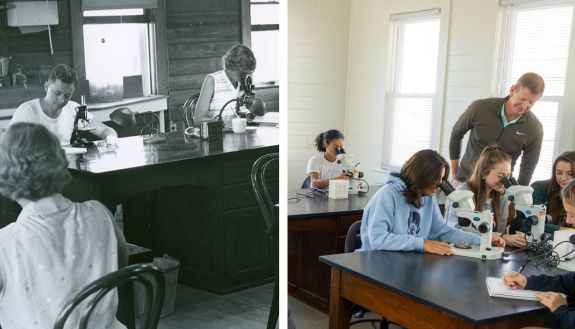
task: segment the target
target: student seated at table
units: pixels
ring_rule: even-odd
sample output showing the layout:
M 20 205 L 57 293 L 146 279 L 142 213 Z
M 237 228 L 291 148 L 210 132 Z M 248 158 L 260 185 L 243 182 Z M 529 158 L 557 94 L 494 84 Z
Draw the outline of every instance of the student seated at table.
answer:
M 66 158 L 57 138 L 42 125 L 27 123 L 14 123 L 0 137 L 0 193 L 20 204 L 23 208 L 16 221 L 0 229 L 0 326 L 4 329 L 36 328 L 43 329 L 52 328 L 58 314 L 68 299 L 89 283 L 127 264 L 127 251 L 124 237 L 114 224 L 112 215 L 107 208 L 97 201 L 74 203 L 60 194 L 71 178 Z M 98 328 L 126 328 L 115 317 L 118 302 L 117 294 L 110 294 L 101 301 L 92 318 L 98 321 Z
M 344 171 L 342 165 L 337 163 L 336 159 L 338 154 L 343 153 L 344 135 L 338 130 L 329 130 L 319 134 L 315 140 L 315 145 L 318 152 L 308 160 L 307 173 L 310 177 L 310 183 L 311 187 L 320 188 L 328 188 L 330 180 L 348 180 L 351 174 L 342 172 Z
M 494 232 L 498 232 L 508 245 L 516 247 L 524 247 L 527 243 L 525 236 L 522 232 L 511 234 L 506 234 L 507 220 L 509 213 L 509 202 L 501 179 L 505 177 L 510 177 L 511 173 L 511 157 L 495 145 L 491 145 L 484 148 L 480 155 L 468 180 L 457 188 L 457 190 L 467 190 L 474 193 L 473 200 L 475 204 L 475 210 L 480 211 L 489 210 L 493 211 L 494 228 Z M 471 227 L 460 227 L 458 223 L 458 217 L 455 213 L 452 202 L 447 201 L 445 217 L 449 225 L 478 234 L 480 232 Z
M 575 176 L 575 152 L 569 151 L 561 154 L 556 158 L 553 164 L 551 178 L 547 180 L 537 181 L 531 184 L 533 190 L 533 204 L 543 204 L 547 205 L 547 214 L 551 221 L 546 224 L 545 231 L 551 233 L 561 228 L 573 228 L 575 222 L 567 222 L 567 216 L 561 200 L 560 192 Z
M 567 305 L 567 300 L 560 294 L 565 294 L 571 297 L 575 296 L 575 272 L 570 272 L 565 274 L 552 276 L 548 275 L 538 275 L 527 277 L 517 272 L 509 272 L 504 274 L 502 279 L 505 284 L 513 289 L 523 289 L 541 291 L 535 294 L 540 302 L 548 308 L 560 322 L 564 329 L 571 328 L 575 328 L 575 311 Z M 571 222 L 575 222 L 575 180 L 571 180 L 561 191 L 561 195 L 563 207 L 565 209 L 567 221 Z
M 399 173 L 391 173 L 385 184 L 370 200 L 364 210 L 361 228 L 361 235 L 362 247 L 357 251 L 384 250 L 421 251 L 443 255 L 452 255 L 451 248 L 448 242 L 464 242 L 478 245 L 481 241 L 478 235 L 460 230 L 448 225 L 442 217 L 435 195 L 440 184 L 447 179 L 450 171 L 448 163 L 440 154 L 433 150 L 420 150 L 404 163 Z M 499 237 L 493 237 L 493 244 L 504 246 L 505 242 Z
M 45 97 L 28 101 L 20 105 L 16 110 L 11 120 L 10 125 L 19 122 L 29 122 L 43 125 L 57 137 L 62 145 L 69 144 L 71 139 L 78 106 L 79 104 L 70 100 L 74 92 L 78 80 L 75 71 L 70 67 L 64 64 L 60 64 L 53 67 L 45 84 L 46 93 Z M 115 130 L 96 120 L 90 115 L 90 120 L 89 127 L 94 128 L 91 133 L 105 140 L 109 144 L 117 144 L 117 134 Z
M 222 58 L 222 63 L 223 69 L 207 75 L 202 85 L 195 112 L 193 118 L 195 124 L 199 125 L 200 122 L 214 119 L 219 113 L 224 105 L 229 101 L 238 97 L 244 91 L 240 91 L 241 81 L 254 72 L 257 64 L 255 56 L 250 48 L 244 45 L 239 44 L 230 48 Z M 237 117 L 235 110 L 235 103 L 227 104 L 225 109 L 222 113 L 222 118 L 226 127 L 231 129 L 231 120 Z M 254 115 L 264 115 L 265 111 L 262 107 L 255 108 L 251 108 L 247 102 L 245 111 L 254 111 Z

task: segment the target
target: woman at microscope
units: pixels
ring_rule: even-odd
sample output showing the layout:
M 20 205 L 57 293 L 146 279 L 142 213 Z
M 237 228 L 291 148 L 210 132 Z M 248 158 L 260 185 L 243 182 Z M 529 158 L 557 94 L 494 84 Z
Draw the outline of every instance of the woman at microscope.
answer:
M 493 211 L 494 223 L 494 232 L 499 232 L 507 245 L 517 247 L 523 247 L 528 243 L 523 233 L 507 234 L 506 232 L 509 210 L 509 202 L 505 192 L 505 188 L 501 180 L 504 177 L 509 177 L 511 174 L 511 157 L 495 145 L 491 145 L 484 148 L 475 166 L 469 179 L 463 184 L 458 187 L 457 190 L 467 190 L 473 192 L 473 199 L 476 211 L 480 211 L 489 210 Z M 461 227 L 458 222 L 458 217 L 455 213 L 452 203 L 448 200 L 446 207 L 445 218 L 449 225 L 479 234 L 477 230 L 471 227 Z
M 575 296 L 575 272 L 552 276 L 550 275 L 536 275 L 527 277 L 520 273 L 513 271 L 503 275 L 502 279 L 504 284 L 513 289 L 523 289 L 540 291 L 534 295 L 539 299 L 540 303 L 547 307 L 564 329 L 571 329 L 575 328 L 575 311 L 567 303 L 567 299 L 561 294 L 565 294 L 569 297 Z M 575 180 L 571 180 L 560 192 L 563 206 L 565 210 L 567 222 L 575 222 Z
M 253 53 L 249 47 L 239 44 L 230 48 L 222 58 L 222 62 L 223 70 L 218 71 L 207 75 L 202 86 L 193 117 L 194 123 L 197 125 L 202 121 L 212 120 L 218 115 L 224 104 L 233 99 L 237 99 L 241 92 L 240 89 L 241 81 L 254 72 L 256 67 L 256 59 Z M 235 110 L 235 103 L 228 104 L 222 114 L 222 118 L 226 128 L 231 128 L 231 119 L 237 117 Z M 265 114 L 265 108 L 258 106 L 248 106 L 247 110 L 261 116 Z
M 421 150 L 414 154 L 402 167 L 400 173 L 391 173 L 383 187 L 378 190 L 368 203 L 364 210 L 360 232 L 361 236 L 362 246 L 358 251 L 383 250 L 421 251 L 441 255 L 452 255 L 450 242 L 460 242 L 480 245 L 480 237 L 475 234 L 458 229 L 446 224 L 442 216 L 435 195 L 440 185 L 447 180 L 450 171 L 448 163 L 440 154 L 433 150 Z M 499 237 L 494 237 L 492 243 L 503 247 L 505 242 Z
M 319 134 L 315 140 L 315 145 L 318 152 L 308 160 L 307 173 L 310 178 L 310 187 L 319 188 L 328 188 L 330 180 L 348 180 L 351 175 L 350 173 L 344 171 L 343 166 L 337 162 L 337 155 L 343 153 L 344 135 L 338 130 L 329 130 Z
M 533 204 L 543 204 L 547 205 L 547 214 L 552 220 L 545 225 L 545 231 L 551 233 L 561 228 L 574 228 L 574 222 L 567 222 L 567 217 L 560 195 L 561 190 L 572 180 L 575 178 L 575 152 L 569 151 L 561 154 L 556 158 L 553 164 L 551 178 L 547 180 L 537 181 L 531 184 L 533 190 Z

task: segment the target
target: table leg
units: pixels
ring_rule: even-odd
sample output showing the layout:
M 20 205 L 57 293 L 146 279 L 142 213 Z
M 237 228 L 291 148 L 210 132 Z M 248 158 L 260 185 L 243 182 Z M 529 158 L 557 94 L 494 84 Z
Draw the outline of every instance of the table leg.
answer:
M 351 310 L 352 302 L 349 301 L 341 297 L 340 293 L 341 289 L 341 271 L 333 267 L 332 266 L 331 273 L 330 302 L 329 327 L 331 329 L 340 329 L 349 328 L 349 324 L 351 319 Z

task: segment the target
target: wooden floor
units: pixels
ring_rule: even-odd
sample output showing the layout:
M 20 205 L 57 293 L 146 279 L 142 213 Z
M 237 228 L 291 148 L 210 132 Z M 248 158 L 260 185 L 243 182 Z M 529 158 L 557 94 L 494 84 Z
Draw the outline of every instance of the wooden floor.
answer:
M 267 319 L 273 293 L 273 283 L 271 283 L 223 296 L 178 284 L 174 312 L 166 317 L 160 319 L 158 329 L 251 329 L 266 328 Z

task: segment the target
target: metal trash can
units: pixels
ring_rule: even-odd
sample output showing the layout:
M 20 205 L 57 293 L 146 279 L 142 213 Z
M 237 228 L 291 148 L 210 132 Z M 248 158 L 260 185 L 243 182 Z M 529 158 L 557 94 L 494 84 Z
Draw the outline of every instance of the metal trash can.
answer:
M 178 259 L 165 255 L 162 257 L 154 257 L 153 264 L 164 274 L 165 284 L 165 288 L 164 303 L 159 317 L 164 317 L 173 312 L 175 303 L 176 291 L 178 275 L 180 263 Z M 144 305 L 145 291 L 142 285 L 136 283 L 134 286 L 136 317 L 141 318 L 144 311 Z

